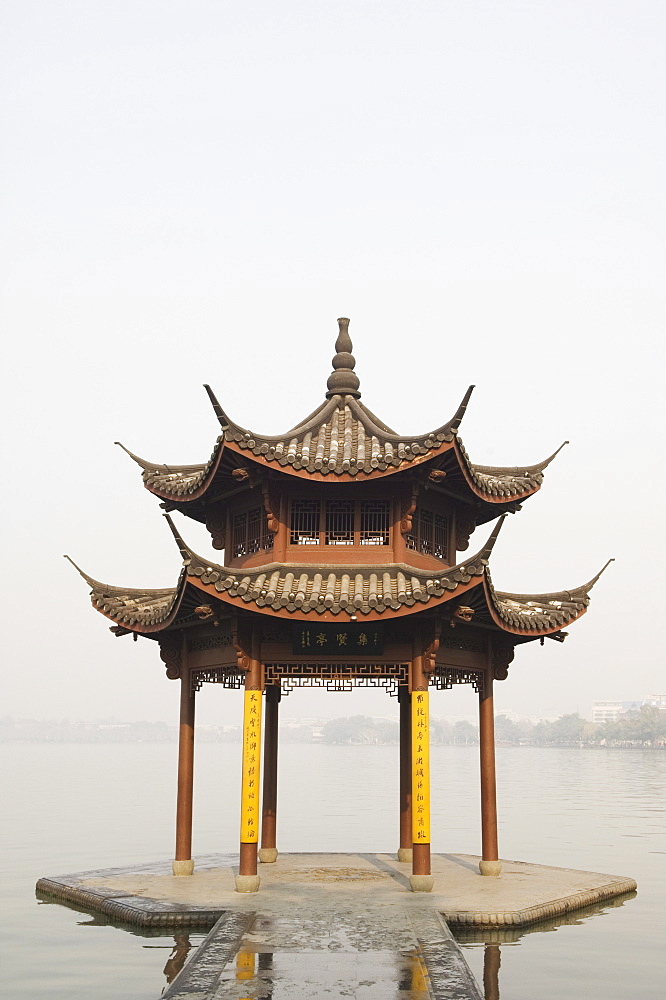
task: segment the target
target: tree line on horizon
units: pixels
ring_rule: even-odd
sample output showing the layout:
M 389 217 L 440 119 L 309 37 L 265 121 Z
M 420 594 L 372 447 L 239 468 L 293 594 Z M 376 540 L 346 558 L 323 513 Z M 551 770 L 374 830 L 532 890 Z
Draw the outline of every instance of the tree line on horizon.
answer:
M 575 713 L 566 714 L 553 721 L 514 720 L 501 713 L 495 720 L 496 741 L 501 745 L 556 746 L 666 746 L 666 712 L 651 706 L 642 706 L 640 710 L 623 713 L 616 720 L 597 725 Z M 178 737 L 178 727 L 164 722 L 94 723 L 66 720 L 56 721 L 16 720 L 0 717 L 0 742 L 95 743 L 175 743 Z M 399 743 L 398 721 L 360 716 L 336 718 L 316 727 L 309 725 L 280 726 L 281 743 L 345 745 L 391 745 Z M 431 745 L 478 745 L 478 726 L 466 720 L 452 721 L 434 718 L 431 722 Z M 242 727 L 205 726 L 197 729 L 196 740 L 202 743 L 241 743 Z
M 596 725 L 576 713 L 566 714 L 553 721 L 544 720 L 534 723 L 530 720 L 514 720 L 500 713 L 495 720 L 496 741 L 501 744 L 548 746 L 579 745 L 666 745 L 666 712 L 651 706 L 642 706 L 640 710 L 625 713 L 615 720 Z M 388 720 L 376 720 L 363 715 L 332 720 L 323 726 L 321 738 L 323 743 L 338 744 L 390 744 L 399 742 L 399 723 Z M 441 719 L 431 719 L 431 745 L 460 745 L 479 744 L 478 727 L 465 719 L 453 723 Z

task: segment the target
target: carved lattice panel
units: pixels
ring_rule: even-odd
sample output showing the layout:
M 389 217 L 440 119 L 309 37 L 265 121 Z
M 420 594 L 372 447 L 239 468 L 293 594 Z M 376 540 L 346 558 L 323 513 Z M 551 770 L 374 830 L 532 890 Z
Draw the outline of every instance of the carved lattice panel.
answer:
M 430 684 L 438 690 L 450 690 L 454 685 L 463 684 L 471 684 L 477 693 L 483 693 L 483 686 L 484 674 L 482 670 L 476 670 L 451 667 L 437 666 L 430 678 Z
M 397 696 L 398 686 L 408 682 L 408 663 L 362 664 L 334 663 L 297 664 L 289 663 L 266 663 L 265 668 L 265 680 L 267 685 L 280 683 L 284 696 L 296 687 L 315 687 L 336 692 L 349 692 L 355 687 L 367 687 L 384 689 L 392 696 Z
M 219 684 L 228 689 L 239 689 L 243 688 L 245 679 L 245 672 L 226 667 L 213 667 L 209 668 L 192 669 L 190 677 L 191 690 L 194 692 L 199 691 L 204 683 L 210 683 Z

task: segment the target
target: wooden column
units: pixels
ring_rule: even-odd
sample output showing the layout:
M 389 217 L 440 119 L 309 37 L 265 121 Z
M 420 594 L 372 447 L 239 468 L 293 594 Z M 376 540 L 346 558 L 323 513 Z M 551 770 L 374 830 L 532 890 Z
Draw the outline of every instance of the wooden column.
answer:
M 480 777 L 481 797 L 482 859 L 479 864 L 481 875 L 498 876 L 502 870 L 498 856 L 497 813 L 496 796 L 494 717 L 493 692 L 493 663 L 489 663 L 485 671 L 482 690 L 479 694 Z
M 281 694 L 280 683 L 266 686 L 265 693 L 264 758 L 263 793 L 261 833 L 261 847 L 259 851 L 259 860 L 263 863 L 274 863 L 278 856 L 276 840 L 277 792 L 278 770 L 278 719 Z
M 185 644 L 183 646 L 180 673 L 180 714 L 178 768 L 175 859 L 172 866 L 173 875 L 181 876 L 192 875 L 194 868 L 191 846 L 192 842 L 193 789 L 194 767 L 195 694 L 191 687 L 190 671 L 188 666 Z
M 431 874 L 430 843 L 430 777 L 429 754 L 429 703 L 428 678 L 423 668 L 423 654 L 421 649 L 415 644 L 411 667 L 412 790 L 412 838 L 413 844 L 411 887 L 413 891 L 431 891 L 435 882 Z
M 242 771 L 240 846 L 239 874 L 236 878 L 236 891 L 241 892 L 256 892 L 259 887 L 259 877 L 257 873 L 257 849 L 259 834 L 260 808 L 261 732 L 263 669 L 260 659 L 260 641 L 254 632 L 251 641 L 251 651 L 245 680 L 244 705 Z
M 399 779 L 400 783 L 399 794 L 400 821 L 398 858 L 399 862 L 412 863 L 412 789 L 411 756 L 411 696 L 407 685 L 398 687 L 398 695 L 400 715 L 400 748 Z

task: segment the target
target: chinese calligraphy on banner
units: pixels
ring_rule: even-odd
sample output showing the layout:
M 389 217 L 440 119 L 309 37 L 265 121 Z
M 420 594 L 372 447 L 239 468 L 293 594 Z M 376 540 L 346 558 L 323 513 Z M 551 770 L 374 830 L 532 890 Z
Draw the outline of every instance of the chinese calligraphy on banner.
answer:
M 243 753 L 240 840 L 244 843 L 254 843 L 258 842 L 260 790 L 260 755 L 261 733 L 262 691 L 245 691 L 244 702 Z
M 412 835 L 414 844 L 422 843 L 430 844 L 430 778 L 429 755 L 429 691 L 413 691 L 412 696 Z
M 366 623 L 352 622 L 314 624 L 304 623 L 293 624 L 293 653 L 298 655 L 347 657 L 381 655 L 383 651 L 383 623 L 370 622 Z

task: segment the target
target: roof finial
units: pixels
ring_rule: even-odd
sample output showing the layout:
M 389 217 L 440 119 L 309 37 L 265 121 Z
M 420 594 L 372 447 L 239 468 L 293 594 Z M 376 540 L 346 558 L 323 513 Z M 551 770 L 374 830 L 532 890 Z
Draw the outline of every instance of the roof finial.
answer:
M 337 395 L 350 395 L 356 398 L 361 398 L 359 389 L 360 383 L 358 376 L 353 371 L 356 363 L 352 353 L 352 342 L 349 335 L 348 328 L 350 320 L 346 318 L 338 318 L 339 332 L 335 346 L 337 352 L 332 361 L 334 370 L 329 377 L 327 383 L 327 398 Z

